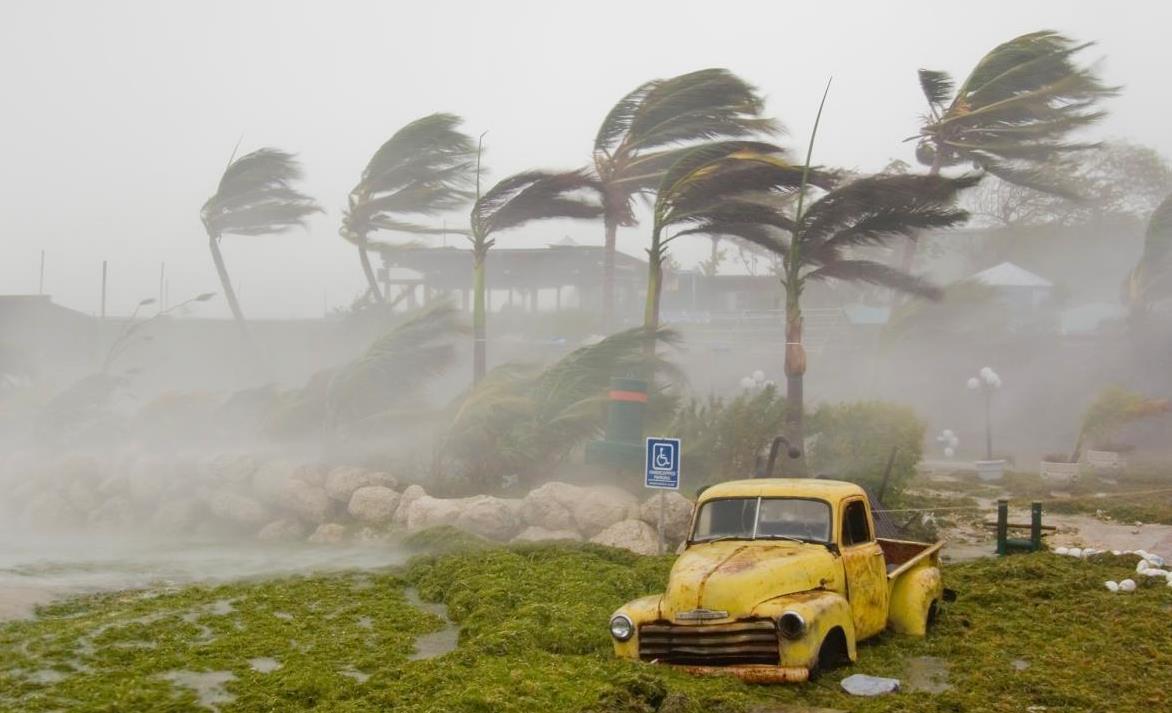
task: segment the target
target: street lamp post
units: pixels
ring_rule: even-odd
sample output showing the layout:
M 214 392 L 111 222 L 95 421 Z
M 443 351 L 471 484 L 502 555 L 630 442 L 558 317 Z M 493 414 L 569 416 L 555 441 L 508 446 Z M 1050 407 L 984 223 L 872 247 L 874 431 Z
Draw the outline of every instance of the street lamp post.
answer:
M 1001 387 L 1001 380 L 998 374 L 990 367 L 986 366 L 981 369 L 976 376 L 970 377 L 967 381 L 967 389 L 974 391 L 979 391 L 983 394 L 985 421 L 985 460 L 976 462 L 978 473 L 983 480 L 999 480 L 1004 470 L 1004 460 L 994 460 L 992 441 L 991 412 L 991 401 L 993 393 Z

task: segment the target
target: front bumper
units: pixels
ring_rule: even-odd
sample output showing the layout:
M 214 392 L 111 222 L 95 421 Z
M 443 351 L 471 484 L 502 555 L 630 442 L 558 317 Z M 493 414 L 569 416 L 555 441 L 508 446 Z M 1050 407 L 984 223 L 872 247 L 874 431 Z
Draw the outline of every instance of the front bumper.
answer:
M 801 683 L 809 680 L 809 669 L 802 667 L 786 667 L 766 665 L 732 665 L 728 666 L 676 666 L 682 670 L 695 675 L 708 676 L 734 676 L 747 683 L 760 684 Z

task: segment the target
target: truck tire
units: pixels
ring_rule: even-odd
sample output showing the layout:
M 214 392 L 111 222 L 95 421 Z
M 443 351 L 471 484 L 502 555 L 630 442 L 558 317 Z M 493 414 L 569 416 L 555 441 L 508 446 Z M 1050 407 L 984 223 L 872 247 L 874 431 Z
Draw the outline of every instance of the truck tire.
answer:
M 809 681 L 815 681 L 825 671 L 834 669 L 849 662 L 848 650 L 845 635 L 841 628 L 835 628 L 827 634 L 822 643 L 815 664 L 809 668 Z

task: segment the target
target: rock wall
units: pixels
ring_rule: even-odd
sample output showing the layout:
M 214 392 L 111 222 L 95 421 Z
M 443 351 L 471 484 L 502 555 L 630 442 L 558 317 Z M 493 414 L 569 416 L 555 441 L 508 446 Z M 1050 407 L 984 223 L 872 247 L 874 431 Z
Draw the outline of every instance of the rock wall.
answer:
M 452 526 L 495 541 L 587 540 L 651 555 L 658 550 L 657 525 L 662 498 L 666 540 L 673 547 L 687 535 L 693 503 L 676 492 L 661 493 L 644 500 L 614 486 L 582 486 L 559 482 L 546 482 L 519 499 L 484 495 L 460 498 L 437 498 L 415 483 L 404 488 L 394 475 L 349 465 L 335 466 L 289 462 L 246 454 L 170 462 L 142 457 L 100 458 L 69 455 L 49 462 L 20 463 L 14 457 L 0 463 L 0 486 L 6 494 L 0 501 L 0 517 L 26 530 L 140 531 L 174 535 L 232 535 L 276 541 L 328 544 L 352 541 L 375 541 L 436 526 Z

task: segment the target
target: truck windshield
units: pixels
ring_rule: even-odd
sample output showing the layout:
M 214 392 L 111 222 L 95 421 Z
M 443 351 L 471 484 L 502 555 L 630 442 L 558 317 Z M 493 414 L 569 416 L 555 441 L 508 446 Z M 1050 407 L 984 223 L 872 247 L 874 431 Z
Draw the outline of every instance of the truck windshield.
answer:
M 804 498 L 758 498 L 727 498 L 710 500 L 701 506 L 691 538 L 692 542 L 705 542 L 720 539 L 791 539 L 822 543 L 830 542 L 831 512 L 829 504 L 824 501 Z

